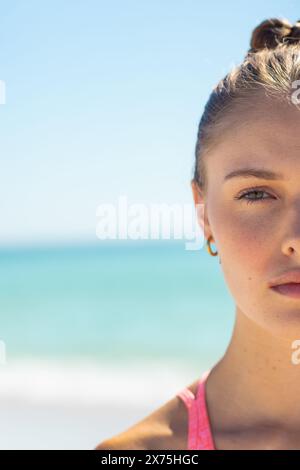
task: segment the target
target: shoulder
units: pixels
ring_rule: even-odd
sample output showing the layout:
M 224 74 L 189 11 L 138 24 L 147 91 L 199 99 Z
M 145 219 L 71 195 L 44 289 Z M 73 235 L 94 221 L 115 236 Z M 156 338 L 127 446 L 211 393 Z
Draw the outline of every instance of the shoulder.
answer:
M 160 450 L 187 449 L 188 423 L 188 416 L 186 406 L 178 395 L 174 397 L 140 421 L 124 431 L 114 436 L 99 443 L 94 450 Z M 187 387 L 195 394 L 197 389 L 198 380 Z

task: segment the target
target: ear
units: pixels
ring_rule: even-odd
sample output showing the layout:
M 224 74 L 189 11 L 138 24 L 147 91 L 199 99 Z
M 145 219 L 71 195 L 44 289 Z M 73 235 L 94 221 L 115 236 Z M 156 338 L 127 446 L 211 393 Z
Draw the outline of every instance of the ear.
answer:
M 195 180 L 191 179 L 191 185 L 193 196 L 194 201 L 196 209 L 197 217 L 198 222 L 204 234 L 205 239 L 208 239 L 210 235 L 212 235 L 207 214 L 206 200 L 205 200 L 203 191 Z

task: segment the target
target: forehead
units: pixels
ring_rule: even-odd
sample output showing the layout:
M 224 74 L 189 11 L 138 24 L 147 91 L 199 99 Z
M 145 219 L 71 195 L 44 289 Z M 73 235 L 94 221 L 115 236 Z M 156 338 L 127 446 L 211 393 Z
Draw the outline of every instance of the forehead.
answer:
M 228 124 L 225 132 L 220 134 L 220 140 L 212 150 L 206 161 L 208 173 L 223 174 L 241 168 L 247 164 L 253 166 L 272 168 L 276 167 L 279 171 L 298 170 L 300 175 L 300 111 L 296 106 L 291 104 L 266 102 L 267 103 L 258 103 L 257 107 L 245 112 L 238 112 L 228 119 Z

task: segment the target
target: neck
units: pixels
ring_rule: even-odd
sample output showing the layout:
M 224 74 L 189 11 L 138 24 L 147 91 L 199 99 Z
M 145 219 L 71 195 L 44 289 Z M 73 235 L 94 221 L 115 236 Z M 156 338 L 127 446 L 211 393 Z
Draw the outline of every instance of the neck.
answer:
M 237 429 L 245 423 L 249 426 L 269 425 L 288 430 L 300 428 L 300 401 L 299 397 L 300 383 L 300 364 L 296 362 L 300 360 L 300 355 L 295 352 L 300 349 L 300 341 L 296 349 L 291 348 L 294 340 L 300 339 L 300 334 L 293 339 L 274 336 L 249 318 L 237 308 L 236 317 L 233 333 L 230 343 L 223 357 L 212 369 L 207 382 L 208 396 L 214 404 L 214 410 L 212 418 L 224 423 L 231 423 L 232 427 Z

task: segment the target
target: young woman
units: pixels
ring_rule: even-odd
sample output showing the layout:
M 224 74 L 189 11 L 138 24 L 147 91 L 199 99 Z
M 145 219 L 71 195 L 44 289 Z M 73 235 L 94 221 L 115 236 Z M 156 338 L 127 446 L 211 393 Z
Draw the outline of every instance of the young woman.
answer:
M 219 255 L 226 283 L 235 301 L 235 321 L 232 337 L 224 356 L 209 370 L 150 415 L 127 430 L 99 444 L 96 449 L 150 449 L 300 449 L 300 363 L 298 352 L 300 341 L 300 20 L 293 26 L 285 19 L 269 19 L 258 25 L 252 33 L 251 46 L 242 64 L 232 70 L 212 91 L 199 125 L 194 176 L 191 183 L 195 204 L 200 204 L 199 222 L 204 232 L 210 254 Z M 219 251 L 214 252 L 209 244 L 213 241 Z

